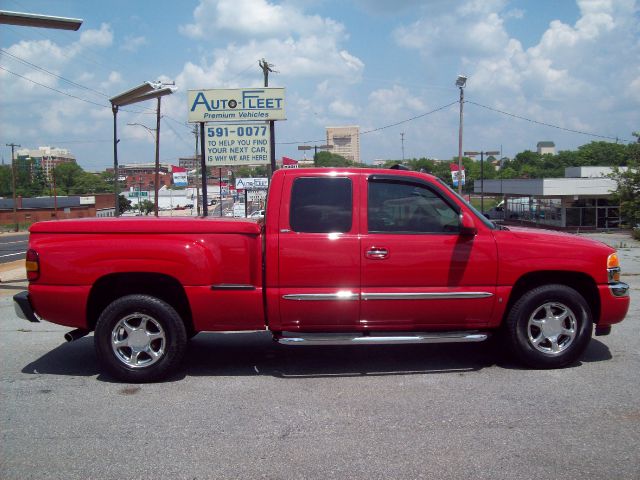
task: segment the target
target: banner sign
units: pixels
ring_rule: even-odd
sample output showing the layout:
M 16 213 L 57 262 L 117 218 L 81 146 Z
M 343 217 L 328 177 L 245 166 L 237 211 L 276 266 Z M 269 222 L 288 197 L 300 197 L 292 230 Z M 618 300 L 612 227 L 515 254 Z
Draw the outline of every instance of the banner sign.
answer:
M 186 168 L 180 167 L 172 166 L 173 181 L 174 185 L 180 187 L 184 187 L 188 186 L 187 172 Z
M 270 164 L 270 130 L 268 124 L 250 124 L 227 124 L 214 126 L 208 125 L 205 130 L 206 154 L 206 164 L 212 166 L 257 165 Z
M 465 171 L 463 167 L 461 172 L 459 172 L 457 164 L 451 163 L 453 164 L 450 164 L 451 175 L 452 175 L 453 186 L 456 187 L 458 186 L 458 179 L 461 178 L 462 185 L 464 186 L 465 184 Z
M 287 157 L 283 156 L 282 159 L 282 168 L 299 168 L 299 163 L 297 160 Z
M 188 90 L 188 121 L 193 123 L 200 122 L 223 122 L 256 121 L 285 120 L 285 88 L 259 88 L 229 89 Z

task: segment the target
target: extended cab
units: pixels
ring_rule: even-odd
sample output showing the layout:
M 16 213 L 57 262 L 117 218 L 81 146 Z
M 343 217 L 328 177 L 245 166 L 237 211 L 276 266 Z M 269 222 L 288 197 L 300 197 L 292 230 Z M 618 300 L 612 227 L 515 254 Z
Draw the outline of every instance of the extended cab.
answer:
M 275 340 L 288 345 L 466 342 L 483 341 L 496 332 L 521 362 L 536 368 L 560 367 L 576 360 L 588 345 L 595 325 L 595 334 L 605 335 L 625 316 L 629 306 L 628 286 L 620 281 L 620 267 L 615 250 L 603 244 L 567 234 L 498 226 L 486 219 L 437 178 L 417 172 L 374 169 L 293 169 L 277 171 L 272 178 L 264 221 L 209 218 L 147 218 L 52 221 L 32 225 L 26 264 L 30 289 L 14 297 L 18 314 L 34 322 L 42 319 L 76 329 L 66 334 L 69 341 L 93 331 L 97 355 L 104 368 L 123 381 L 153 381 L 165 377 L 179 365 L 189 337 L 203 331 L 271 331 Z

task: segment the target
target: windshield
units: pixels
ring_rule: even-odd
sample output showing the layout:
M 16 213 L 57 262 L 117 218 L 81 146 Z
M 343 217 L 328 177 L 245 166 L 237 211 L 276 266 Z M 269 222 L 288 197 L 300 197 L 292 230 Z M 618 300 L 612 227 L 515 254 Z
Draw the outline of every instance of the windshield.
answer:
M 475 216 L 483 222 L 488 228 L 493 229 L 498 229 L 498 226 L 493 222 L 488 219 L 480 212 L 476 209 L 453 189 L 439 178 L 437 178 L 438 182 L 442 185 L 452 193 L 459 199 L 473 212 Z

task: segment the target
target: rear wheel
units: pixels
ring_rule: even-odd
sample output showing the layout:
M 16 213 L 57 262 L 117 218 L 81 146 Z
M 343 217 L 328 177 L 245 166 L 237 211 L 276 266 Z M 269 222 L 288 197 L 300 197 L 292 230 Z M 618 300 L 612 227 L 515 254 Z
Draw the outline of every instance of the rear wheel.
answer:
M 107 371 L 119 380 L 135 383 L 161 380 L 174 371 L 181 361 L 186 347 L 187 337 L 184 323 L 176 311 L 167 303 L 157 298 L 146 295 L 129 295 L 116 300 L 109 305 L 101 314 L 96 325 L 94 340 L 98 359 Z
M 551 285 L 539 286 L 526 293 L 513 305 L 506 319 L 506 336 L 511 350 L 517 358 L 527 365 L 536 368 L 558 368 L 576 361 L 586 348 L 591 338 L 592 326 L 592 318 L 590 308 L 581 294 L 566 285 Z

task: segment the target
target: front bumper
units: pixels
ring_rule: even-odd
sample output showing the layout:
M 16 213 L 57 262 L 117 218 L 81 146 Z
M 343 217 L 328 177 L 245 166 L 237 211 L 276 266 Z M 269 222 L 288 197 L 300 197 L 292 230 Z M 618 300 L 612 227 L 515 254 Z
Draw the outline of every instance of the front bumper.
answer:
M 617 282 L 609 284 L 609 288 L 611 293 L 614 297 L 629 297 L 629 285 L 625 283 L 621 282 Z
M 606 327 L 620 322 L 624 319 L 628 311 L 630 305 L 629 286 L 619 281 L 618 283 L 598 285 L 600 300 L 600 318 L 595 321 L 596 325 L 604 332 Z
M 32 322 L 36 323 L 40 321 L 36 315 L 32 307 L 29 299 L 29 295 L 27 291 L 23 291 L 13 296 L 14 304 L 14 308 L 17 316 L 22 319 Z

